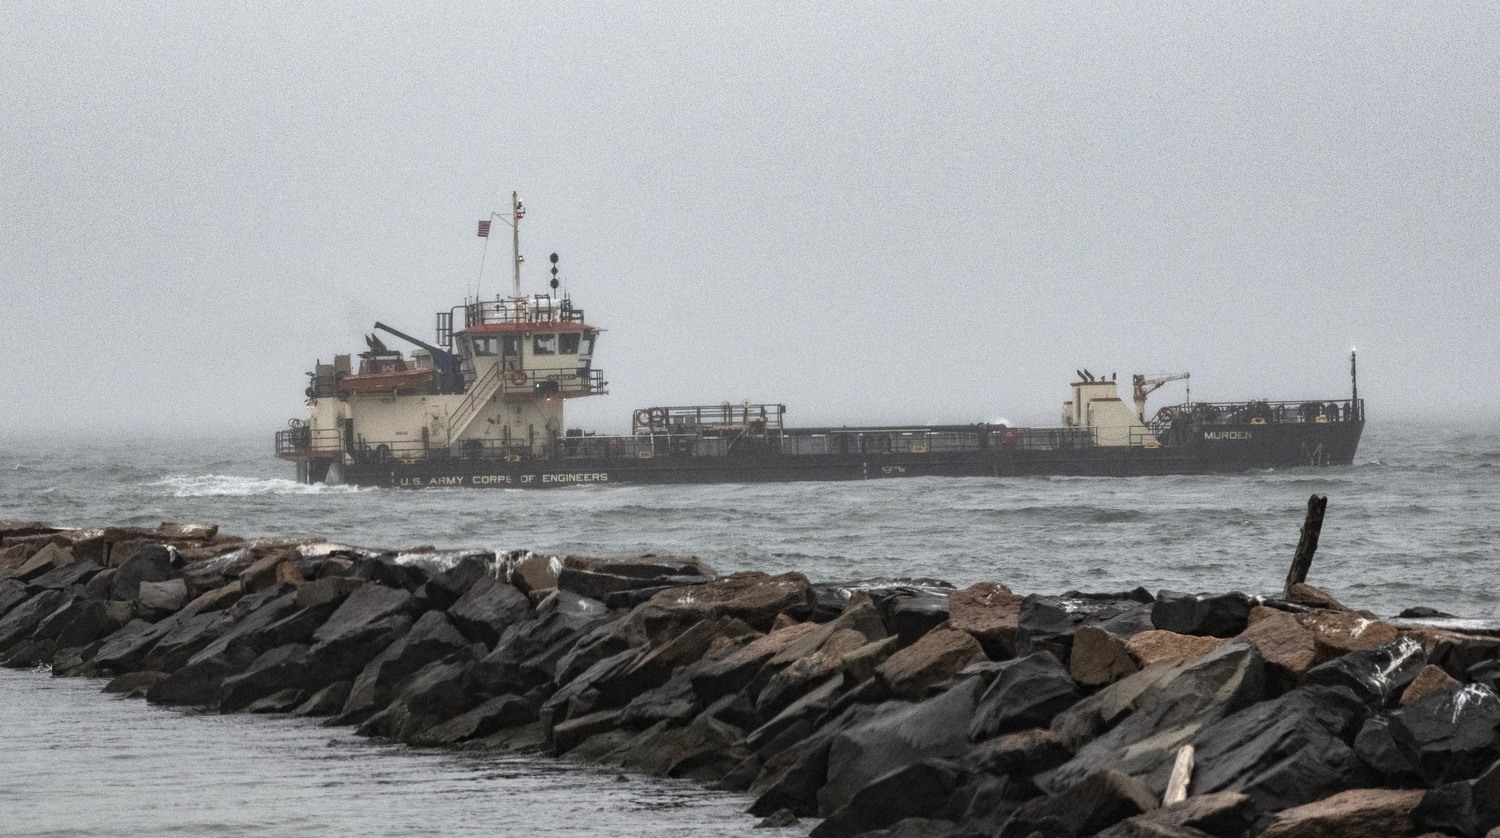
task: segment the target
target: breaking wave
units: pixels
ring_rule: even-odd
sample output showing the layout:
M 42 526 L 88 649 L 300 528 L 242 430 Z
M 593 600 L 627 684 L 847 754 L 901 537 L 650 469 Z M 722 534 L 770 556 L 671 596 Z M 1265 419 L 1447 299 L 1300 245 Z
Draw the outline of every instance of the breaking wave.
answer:
M 179 475 L 148 483 L 147 487 L 160 487 L 168 490 L 172 496 L 181 498 L 198 497 L 237 497 L 267 495 L 290 495 L 344 493 L 360 491 L 359 487 L 336 485 L 314 484 L 310 485 L 283 478 L 256 478 L 227 475 L 203 475 L 191 476 Z

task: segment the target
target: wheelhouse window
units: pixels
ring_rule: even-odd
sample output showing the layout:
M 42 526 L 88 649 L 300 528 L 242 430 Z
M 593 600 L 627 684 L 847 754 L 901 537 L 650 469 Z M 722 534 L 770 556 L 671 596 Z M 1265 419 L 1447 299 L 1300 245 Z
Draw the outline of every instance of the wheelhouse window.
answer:
M 557 355 L 558 337 L 557 333 L 538 333 L 534 336 L 533 343 L 533 355 Z
M 581 335 L 576 332 L 568 332 L 559 334 L 559 354 L 568 355 L 576 355 L 579 351 Z
M 595 333 L 588 332 L 583 335 L 579 350 L 579 354 L 586 355 L 591 355 L 594 346 L 595 338 Z
M 473 337 L 473 354 L 477 357 L 495 357 L 499 348 L 497 338 L 493 337 Z
M 521 355 L 522 339 L 520 335 L 509 334 L 503 336 L 502 343 L 502 350 L 505 358 L 519 358 Z

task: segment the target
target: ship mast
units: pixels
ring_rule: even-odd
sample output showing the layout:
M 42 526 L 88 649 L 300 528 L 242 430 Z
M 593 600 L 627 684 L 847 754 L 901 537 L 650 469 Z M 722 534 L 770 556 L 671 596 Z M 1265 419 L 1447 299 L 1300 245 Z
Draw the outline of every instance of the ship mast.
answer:
M 524 208 L 518 197 L 518 193 L 513 191 L 512 198 L 513 257 L 514 275 L 513 297 L 517 298 L 521 297 L 520 269 L 523 259 L 519 251 L 519 221 L 524 215 Z

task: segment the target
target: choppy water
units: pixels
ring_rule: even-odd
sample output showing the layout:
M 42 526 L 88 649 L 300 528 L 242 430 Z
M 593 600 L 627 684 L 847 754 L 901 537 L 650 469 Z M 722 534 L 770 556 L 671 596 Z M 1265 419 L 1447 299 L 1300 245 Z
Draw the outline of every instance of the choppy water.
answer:
M 820 581 L 895 576 L 939 577 L 960 585 L 982 580 L 1002 581 L 1021 593 L 1132 588 L 1275 592 L 1285 576 L 1309 493 L 1329 495 L 1328 513 L 1310 579 L 1350 605 L 1388 615 L 1418 604 L 1472 617 L 1500 617 L 1500 434 L 1487 428 L 1371 422 L 1354 466 L 1218 476 L 1127 478 L 927 478 L 864 482 L 690 487 L 574 487 L 550 490 L 371 490 L 301 486 L 290 479 L 293 467 L 269 457 L 269 438 L 103 443 L 0 439 L 0 518 L 43 519 L 58 525 L 154 525 L 161 521 L 212 521 L 239 535 L 319 535 L 347 543 L 398 548 L 422 544 L 613 555 L 650 552 L 699 555 L 720 570 L 799 570 Z M 143 789 L 156 825 L 139 831 L 222 834 L 307 831 L 306 808 L 329 813 L 321 831 L 373 833 L 516 834 L 513 800 L 559 812 L 553 834 L 682 834 L 747 829 L 754 824 L 718 795 L 696 797 L 683 787 L 631 781 L 553 762 L 410 753 L 285 720 L 183 715 L 98 696 L 89 682 L 57 682 L 23 673 L 1 677 L 0 753 L 22 753 L 51 781 L 30 787 L 12 758 L 0 766 L 0 794 L 33 787 L 58 798 L 59 834 L 107 832 L 115 822 L 88 815 L 90 778 L 118 764 L 120 775 L 175 771 L 192 790 L 152 780 Z M 421 817 L 436 807 L 453 819 L 429 825 Z M 131 807 L 132 794 L 115 791 L 108 805 Z M 106 735 L 73 735 L 84 719 Z M 653 788 L 675 803 L 654 810 Z M 361 796 L 389 809 L 348 804 Z

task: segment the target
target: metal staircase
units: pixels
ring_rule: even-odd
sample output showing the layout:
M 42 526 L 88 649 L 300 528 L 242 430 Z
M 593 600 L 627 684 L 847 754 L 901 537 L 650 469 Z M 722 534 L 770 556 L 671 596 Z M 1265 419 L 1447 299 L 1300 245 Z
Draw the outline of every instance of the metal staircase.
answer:
M 475 381 L 474 385 L 469 388 L 467 397 L 448 418 L 448 445 L 450 446 L 461 437 L 479 414 L 481 407 L 489 401 L 499 390 L 503 380 L 499 363 L 489 365 L 488 370 Z

